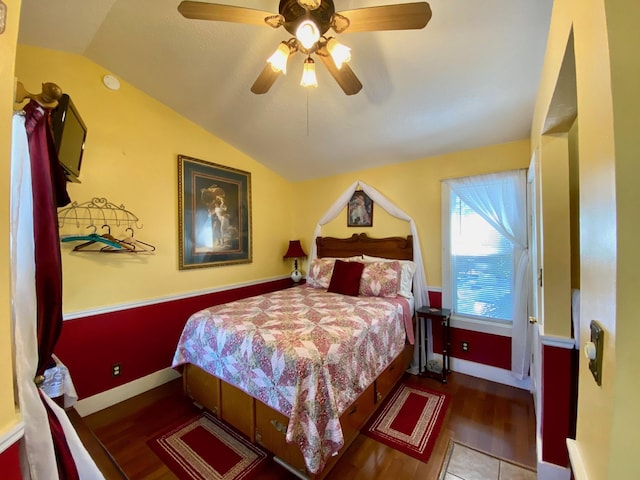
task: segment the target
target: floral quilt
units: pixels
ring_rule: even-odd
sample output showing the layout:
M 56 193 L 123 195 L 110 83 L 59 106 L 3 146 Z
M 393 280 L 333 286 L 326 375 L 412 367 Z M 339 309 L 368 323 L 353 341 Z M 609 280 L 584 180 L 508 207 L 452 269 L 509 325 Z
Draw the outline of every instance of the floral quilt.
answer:
M 321 471 L 329 457 L 339 451 L 344 442 L 339 416 L 376 378 L 403 349 L 407 333 L 404 325 L 411 327 L 409 305 L 405 298 L 350 297 L 303 285 L 210 308 L 194 313 L 187 321 L 178 344 L 172 367 L 190 363 L 239 388 L 274 409 L 289 417 L 286 440 L 297 444 L 303 454 L 308 470 L 313 473 Z

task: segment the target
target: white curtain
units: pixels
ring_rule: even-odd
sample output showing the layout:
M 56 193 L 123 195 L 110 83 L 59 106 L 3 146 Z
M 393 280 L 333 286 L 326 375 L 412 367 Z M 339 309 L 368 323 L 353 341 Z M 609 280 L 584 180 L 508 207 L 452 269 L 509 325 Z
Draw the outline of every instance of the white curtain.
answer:
M 391 202 L 374 188 L 358 180 L 356 181 L 342 194 L 338 198 L 330 208 L 319 221 L 315 229 L 311 245 L 310 261 L 317 257 L 317 253 L 316 238 L 321 235 L 321 227 L 335 218 L 345 208 L 352 196 L 358 186 L 380 207 L 386 210 L 389 214 L 393 216 L 409 222 L 411 233 L 413 237 L 413 260 L 416 264 L 417 268 L 413 279 L 413 289 L 415 305 L 415 309 L 425 306 L 429 306 L 428 290 L 417 229 L 414 220 Z
M 33 480 L 58 479 L 57 467 L 47 414 L 34 381 L 38 358 L 36 323 L 36 303 L 31 168 L 24 116 L 15 113 L 13 120 L 12 155 L 11 164 L 11 226 L 10 236 L 12 314 L 14 327 L 15 365 L 19 404 L 25 427 L 21 446 L 21 466 L 23 478 Z M 104 478 L 78 437 L 64 410 L 45 396 L 47 402 L 60 421 L 81 479 L 100 480 Z
M 527 237 L 526 170 L 518 170 L 492 174 L 448 180 L 449 187 L 468 205 L 498 231 L 510 240 L 514 246 L 514 304 L 513 308 L 511 373 L 519 380 L 528 376 L 530 352 L 530 336 L 527 318 L 527 302 L 530 286 L 528 243 Z

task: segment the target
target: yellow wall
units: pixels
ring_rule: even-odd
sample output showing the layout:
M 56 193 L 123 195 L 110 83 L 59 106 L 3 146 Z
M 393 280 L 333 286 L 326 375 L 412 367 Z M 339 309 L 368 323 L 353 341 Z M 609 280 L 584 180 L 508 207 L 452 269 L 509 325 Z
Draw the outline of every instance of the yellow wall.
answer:
M 614 404 L 609 455 L 608 478 L 640 478 L 640 466 L 637 459 L 640 418 L 637 407 L 637 400 L 640 396 L 640 384 L 637 373 L 637 366 L 640 362 L 640 350 L 637 343 L 640 338 L 640 323 L 637 317 L 637 300 L 640 289 L 640 264 L 637 253 L 640 230 L 638 219 L 638 208 L 640 204 L 640 190 L 637 183 L 640 178 L 640 143 L 638 132 L 640 121 L 640 96 L 637 89 L 640 84 L 640 57 L 637 52 L 640 41 L 638 26 L 640 19 L 640 4 L 621 0 L 606 0 L 605 5 L 610 48 L 611 76 L 615 133 L 615 167 L 617 234 L 616 317 L 615 382 L 613 393 Z
M 5 0 L 7 7 L 7 21 L 6 30 L 0 37 L 0 108 L 2 113 L 0 117 L 0 195 L 2 199 L 0 203 L 0 251 L 9 252 L 9 218 L 11 138 L 14 89 L 14 60 L 19 21 L 19 15 L 21 4 L 20 0 Z M 11 331 L 10 282 L 10 258 L 8 254 L 0 255 L 0 325 L 0 366 L 0 402 L 0 439 L 17 423 L 18 417 L 14 403 L 13 380 L 13 352 Z
M 640 383 L 633 371 L 640 360 L 640 351 L 635 344 L 640 335 L 640 328 L 636 319 L 638 282 L 637 240 L 638 228 L 637 216 L 638 140 L 637 131 L 639 106 L 637 91 L 640 61 L 631 45 L 638 46 L 637 22 L 640 18 L 640 7 L 636 3 L 617 0 L 555 0 L 546 56 L 532 128 L 532 149 L 544 148 L 541 132 L 558 76 L 565 47 L 572 27 L 574 32 L 579 131 L 577 142 L 579 166 L 581 329 L 581 346 L 587 341 L 590 320 L 598 320 L 605 330 L 605 343 L 602 387 L 596 384 L 584 361 L 580 361 L 576 447 L 590 480 L 640 477 L 640 465 L 636 459 L 638 422 L 637 399 L 640 394 Z
M 567 338 L 571 338 L 571 284 L 570 280 L 571 270 L 569 169 L 568 135 L 543 136 L 539 156 L 539 177 L 540 198 L 538 214 L 540 218 L 542 240 L 539 245 L 543 275 L 543 286 L 541 290 L 542 304 L 542 312 L 538 312 L 543 334 Z
M 522 141 L 481 148 L 340 175 L 299 183 L 295 190 L 305 193 L 295 201 L 295 232 L 303 241 L 304 248 L 309 248 L 317 222 L 326 212 L 338 197 L 355 181 L 359 180 L 375 188 L 416 222 L 429 287 L 441 286 L 441 180 L 445 179 L 529 167 L 529 140 Z M 322 236 L 348 236 L 354 233 L 367 232 L 373 237 L 410 234 L 409 223 L 391 217 L 374 203 L 373 228 L 346 228 L 346 210 L 322 229 Z
M 123 304 L 259 280 L 287 274 L 291 266 L 282 260 L 292 229 L 292 216 L 273 212 L 288 212 L 293 185 L 124 81 L 118 91 L 110 91 L 101 82 L 106 70 L 78 55 L 20 45 L 17 50 L 16 73 L 29 91 L 39 91 L 41 82 L 55 82 L 71 97 L 88 127 L 88 133 L 79 184 L 67 184 L 71 199 L 81 203 L 96 197 L 104 197 L 134 213 L 140 220 L 143 227 L 135 232 L 135 237 L 156 246 L 154 255 L 117 255 L 71 252 L 73 244 L 63 244 L 64 313 L 70 313 L 106 306 Z M 253 263 L 187 270 L 178 269 L 178 210 L 177 157 L 178 153 L 250 172 L 252 185 Z M 76 226 L 66 224 L 61 233 L 76 233 Z

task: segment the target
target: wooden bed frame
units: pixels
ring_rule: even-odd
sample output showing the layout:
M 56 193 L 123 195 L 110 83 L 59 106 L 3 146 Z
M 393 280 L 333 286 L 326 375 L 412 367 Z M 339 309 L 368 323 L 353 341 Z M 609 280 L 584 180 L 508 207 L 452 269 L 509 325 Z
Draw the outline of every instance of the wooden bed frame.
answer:
M 286 442 L 285 437 L 288 420 L 286 416 L 250 396 L 243 391 L 215 377 L 196 366 L 191 364 L 185 365 L 183 371 L 183 382 L 185 394 L 220 418 L 233 426 L 242 433 L 252 442 L 262 446 L 302 476 L 317 480 L 324 478 L 357 436 L 361 428 L 373 413 L 378 405 L 387 395 L 402 376 L 413 358 L 413 345 L 406 344 L 404 349 L 364 392 L 353 403 L 340 418 L 345 444 L 336 456 L 330 458 L 322 472 L 314 475 L 307 471 L 303 457 L 297 446 Z M 364 254 L 373 256 L 403 260 L 413 260 L 413 245 L 412 236 L 372 239 L 362 232 L 346 239 L 330 237 L 318 237 L 316 241 L 319 257 L 336 257 L 341 258 Z

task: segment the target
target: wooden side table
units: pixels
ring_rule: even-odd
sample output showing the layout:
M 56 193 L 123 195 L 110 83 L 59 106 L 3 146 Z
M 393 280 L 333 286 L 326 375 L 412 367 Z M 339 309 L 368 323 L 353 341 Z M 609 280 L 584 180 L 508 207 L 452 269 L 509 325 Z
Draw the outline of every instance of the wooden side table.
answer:
M 447 309 L 430 307 L 421 307 L 416 311 L 417 321 L 418 339 L 421 339 L 421 329 L 423 324 L 425 330 L 422 336 L 423 341 L 419 348 L 419 361 L 420 375 L 438 379 L 443 383 L 447 383 L 447 374 L 450 373 L 450 320 L 451 310 Z M 427 368 L 422 369 L 422 363 L 423 355 L 426 362 L 427 357 L 429 338 L 427 327 L 427 320 L 434 322 L 439 322 L 442 327 L 442 368 L 441 372 L 432 371 Z M 431 343 L 433 347 L 433 340 L 431 337 Z

